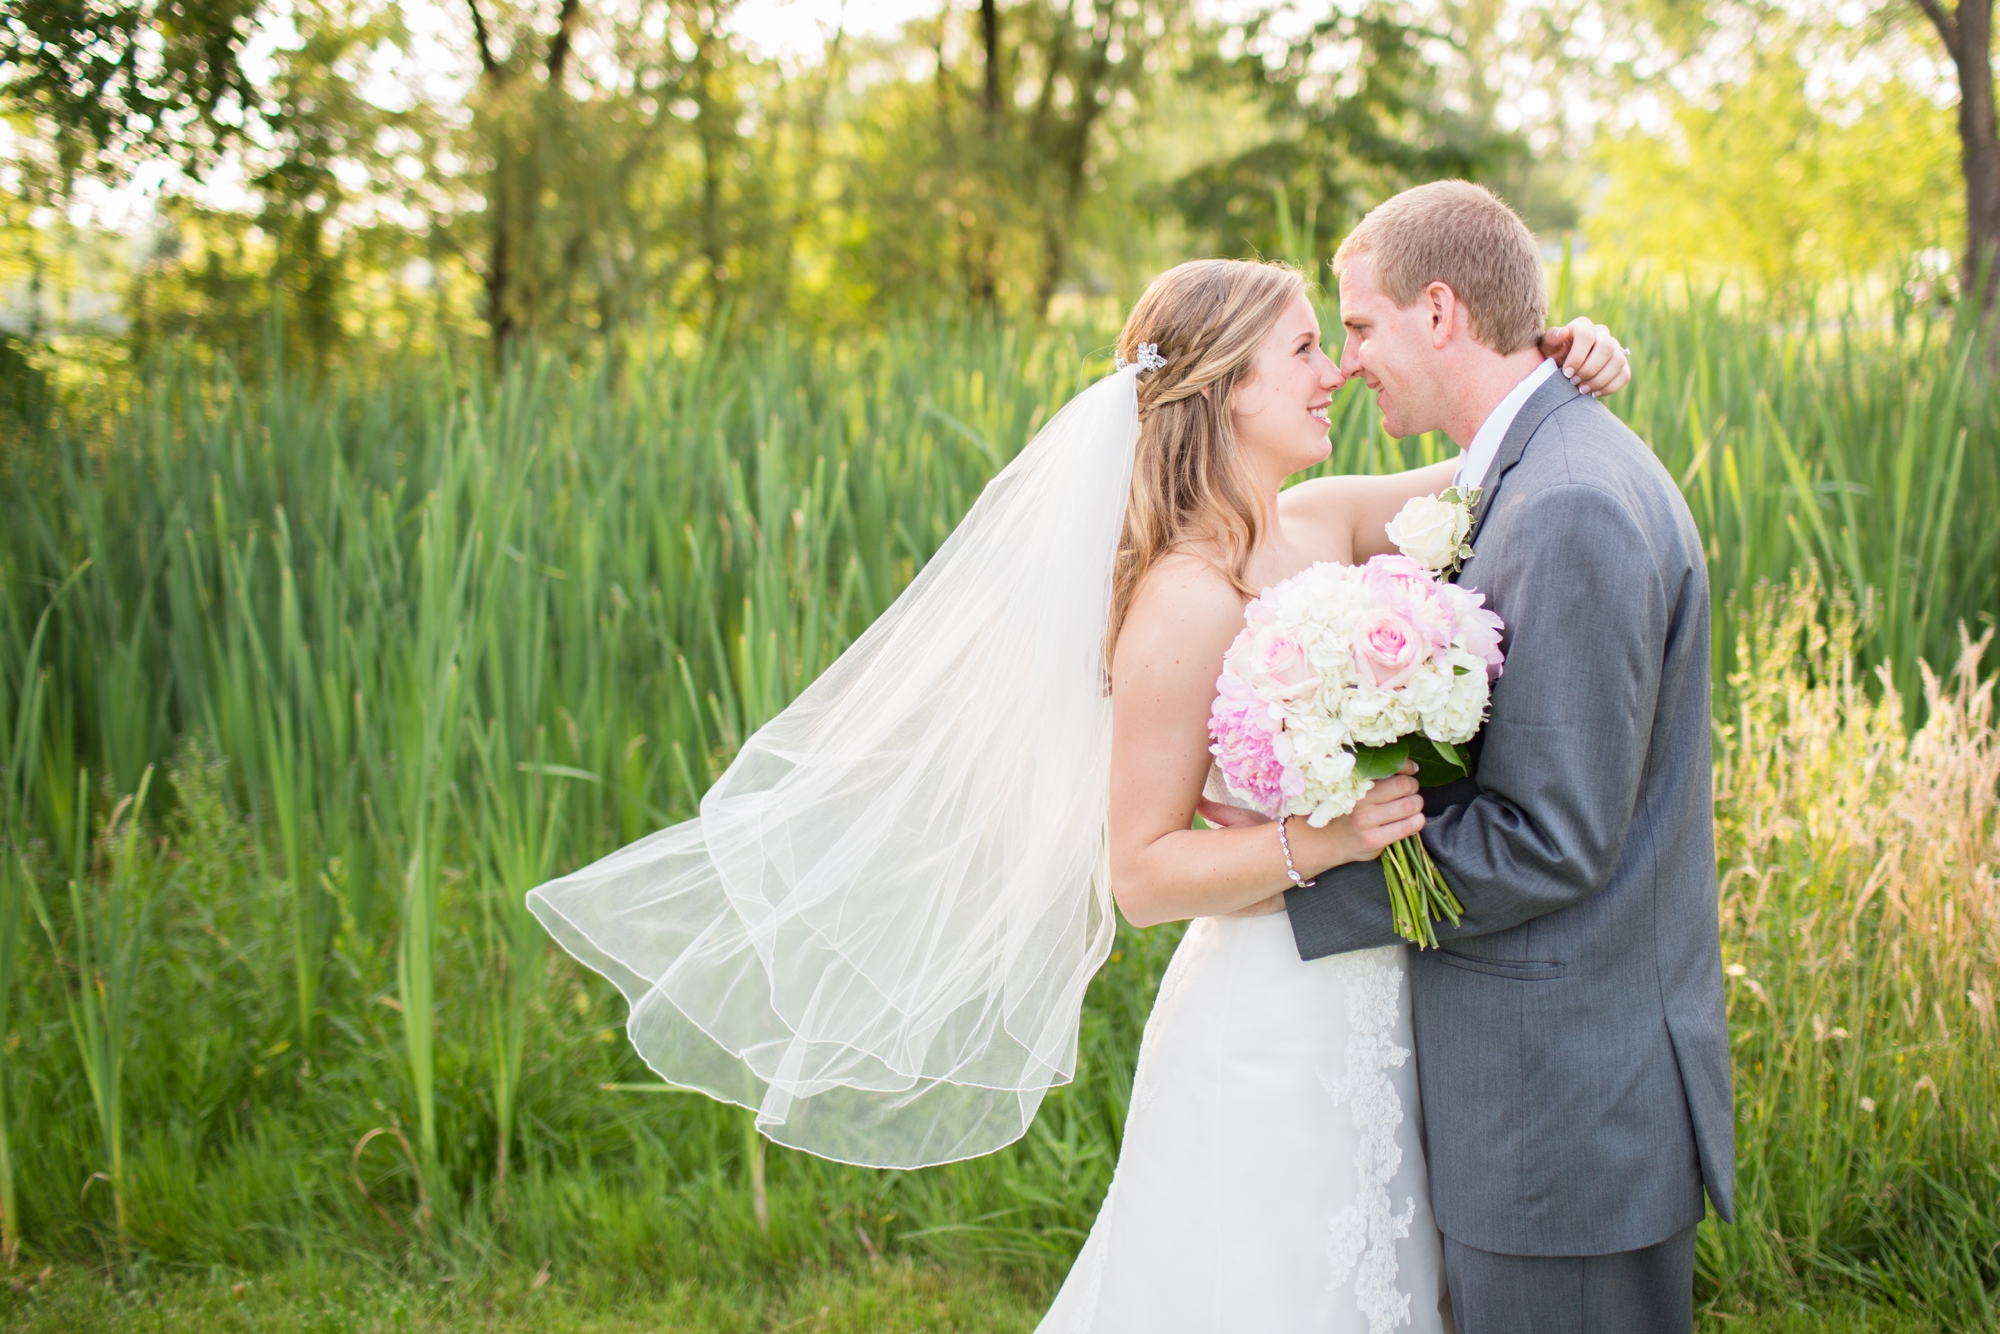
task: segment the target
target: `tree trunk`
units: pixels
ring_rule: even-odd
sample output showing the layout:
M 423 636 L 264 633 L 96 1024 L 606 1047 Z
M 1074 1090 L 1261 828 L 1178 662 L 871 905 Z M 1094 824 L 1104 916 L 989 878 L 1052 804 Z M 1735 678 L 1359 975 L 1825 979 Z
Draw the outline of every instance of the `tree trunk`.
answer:
M 496 353 L 508 343 L 517 331 L 512 313 L 512 240 L 509 220 L 504 166 L 496 161 L 487 201 L 489 237 L 487 264 L 484 279 L 487 313 L 491 337 Z
M 726 148 L 718 122 L 723 113 L 717 99 L 714 78 L 713 32 L 705 26 L 696 39 L 694 94 L 697 105 L 697 125 L 702 157 L 701 244 L 706 269 L 712 315 L 719 315 L 724 298 L 724 287 L 727 277 L 722 221 L 723 155 Z
M 981 16 L 984 62 L 984 90 L 983 103 L 989 139 L 998 139 L 1002 107 L 1002 74 L 997 0 L 981 0 L 980 10 Z
M 478 111 L 493 125 L 493 165 L 486 198 L 488 245 L 484 282 L 488 320 L 495 356 L 501 355 L 510 341 L 536 323 L 536 233 L 540 206 L 542 156 L 549 142 L 548 124 L 560 122 L 564 114 L 562 87 L 582 0 L 562 0 L 544 61 L 545 83 L 539 95 L 529 86 L 525 102 L 518 97 L 513 56 L 498 55 L 478 0 L 467 0 L 481 71 L 482 102 Z
M 1967 251 L 1962 289 L 1970 295 L 1979 283 L 1978 300 L 1982 314 L 1990 312 L 1995 304 L 1995 267 L 2000 258 L 2000 128 L 1996 124 L 1991 46 L 1991 0 L 1960 0 L 1957 17 L 1964 55 L 1958 61 L 1961 91 L 1959 118 L 1963 170 L 1966 186 Z
M 2000 267 L 2000 124 L 1996 123 L 1992 55 L 1992 0 L 1960 0 L 1953 11 L 1945 12 L 1938 0 L 1916 0 L 1936 28 L 1955 64 L 1960 88 L 1959 121 L 1962 170 L 1965 183 L 1967 239 L 1962 285 L 1964 299 L 1975 302 L 1982 316 L 1993 310 Z
M 1108 69 L 1111 38 L 1111 6 L 1100 7 L 1088 57 L 1075 74 L 1074 117 L 1062 136 L 1063 147 L 1057 167 L 1060 173 L 1060 203 L 1044 212 L 1044 267 L 1038 291 L 1038 308 L 1045 316 L 1069 262 L 1073 233 L 1088 169 L 1093 128 L 1103 109 L 1100 94 Z
M 516 332 L 512 311 L 514 246 L 511 229 L 507 135 L 503 125 L 495 136 L 493 164 L 486 192 L 487 259 L 483 279 L 492 349 L 497 356 Z M 507 81 L 507 72 L 494 51 L 478 0 L 467 0 L 481 69 L 482 103 L 478 110 L 489 118 L 505 114 L 502 99 Z

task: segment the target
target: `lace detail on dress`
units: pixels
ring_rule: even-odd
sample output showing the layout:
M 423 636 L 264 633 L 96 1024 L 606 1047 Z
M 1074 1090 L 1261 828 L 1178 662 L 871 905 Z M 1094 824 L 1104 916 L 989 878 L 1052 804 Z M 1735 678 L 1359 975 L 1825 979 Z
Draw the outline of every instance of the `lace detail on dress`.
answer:
M 1395 1327 L 1412 1323 L 1410 1295 L 1398 1289 L 1395 1242 L 1409 1237 L 1416 1201 L 1408 1197 L 1401 1212 L 1394 1212 L 1388 1189 L 1403 1159 L 1395 1134 L 1405 1115 L 1389 1069 L 1404 1065 L 1411 1052 L 1390 1040 L 1398 1018 L 1403 971 L 1391 951 L 1353 957 L 1354 974 L 1346 987 L 1350 1034 L 1345 1048 L 1345 1075 L 1321 1081 L 1335 1104 L 1348 1103 L 1358 1136 L 1354 1157 L 1357 1176 L 1357 1200 L 1335 1216 L 1329 1224 L 1330 1291 L 1354 1279 L 1357 1307 L 1368 1320 L 1369 1334 L 1386 1334 Z

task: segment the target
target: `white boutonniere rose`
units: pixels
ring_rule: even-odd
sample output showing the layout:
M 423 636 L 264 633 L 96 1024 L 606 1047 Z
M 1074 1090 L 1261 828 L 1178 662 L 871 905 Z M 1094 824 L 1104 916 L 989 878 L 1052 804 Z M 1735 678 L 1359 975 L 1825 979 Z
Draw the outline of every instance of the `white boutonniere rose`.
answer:
M 1477 488 L 1463 492 L 1451 487 L 1435 497 L 1421 496 L 1411 499 L 1385 527 L 1386 535 L 1404 555 L 1426 568 L 1450 575 L 1474 554 L 1469 539 L 1473 524 L 1472 511 L 1479 495 Z

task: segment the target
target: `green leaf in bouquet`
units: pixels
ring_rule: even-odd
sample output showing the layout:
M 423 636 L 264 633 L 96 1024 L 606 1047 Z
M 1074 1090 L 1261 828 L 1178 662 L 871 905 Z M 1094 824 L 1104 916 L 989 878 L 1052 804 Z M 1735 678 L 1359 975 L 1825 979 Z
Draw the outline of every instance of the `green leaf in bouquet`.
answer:
M 1418 781 L 1422 787 L 1437 786 L 1469 777 L 1470 759 L 1468 751 L 1463 747 L 1435 741 L 1420 735 L 1413 735 L 1404 739 L 1410 758 L 1418 762 Z
M 1386 778 L 1397 774 L 1410 757 L 1409 747 L 1406 739 L 1381 746 L 1356 746 L 1356 776 L 1371 780 Z

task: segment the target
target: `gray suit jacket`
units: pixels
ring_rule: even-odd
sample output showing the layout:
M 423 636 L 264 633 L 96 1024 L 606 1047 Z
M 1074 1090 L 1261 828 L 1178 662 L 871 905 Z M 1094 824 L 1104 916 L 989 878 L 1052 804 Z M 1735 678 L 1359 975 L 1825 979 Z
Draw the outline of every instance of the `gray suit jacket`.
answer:
M 1647 447 L 1601 405 L 1557 376 L 1525 403 L 1489 469 L 1462 585 L 1481 591 L 1506 623 L 1506 656 L 1470 781 L 1428 793 L 1425 843 L 1467 910 L 1460 927 L 1439 930 L 1441 949 L 1411 952 L 1414 1022 L 1434 1216 L 1446 1235 L 1481 1250 L 1517 1255 L 1598 1255 L 1648 1247 L 1701 1220 L 1703 1185 L 1724 1220 L 1732 1218 L 1734 1147 L 1730 1065 L 1720 960 L 1712 815 L 1709 592 L 1701 542 L 1678 487 Z M 1395 943 L 1379 861 L 1339 867 L 1286 897 L 1297 944 L 1304 959 Z

